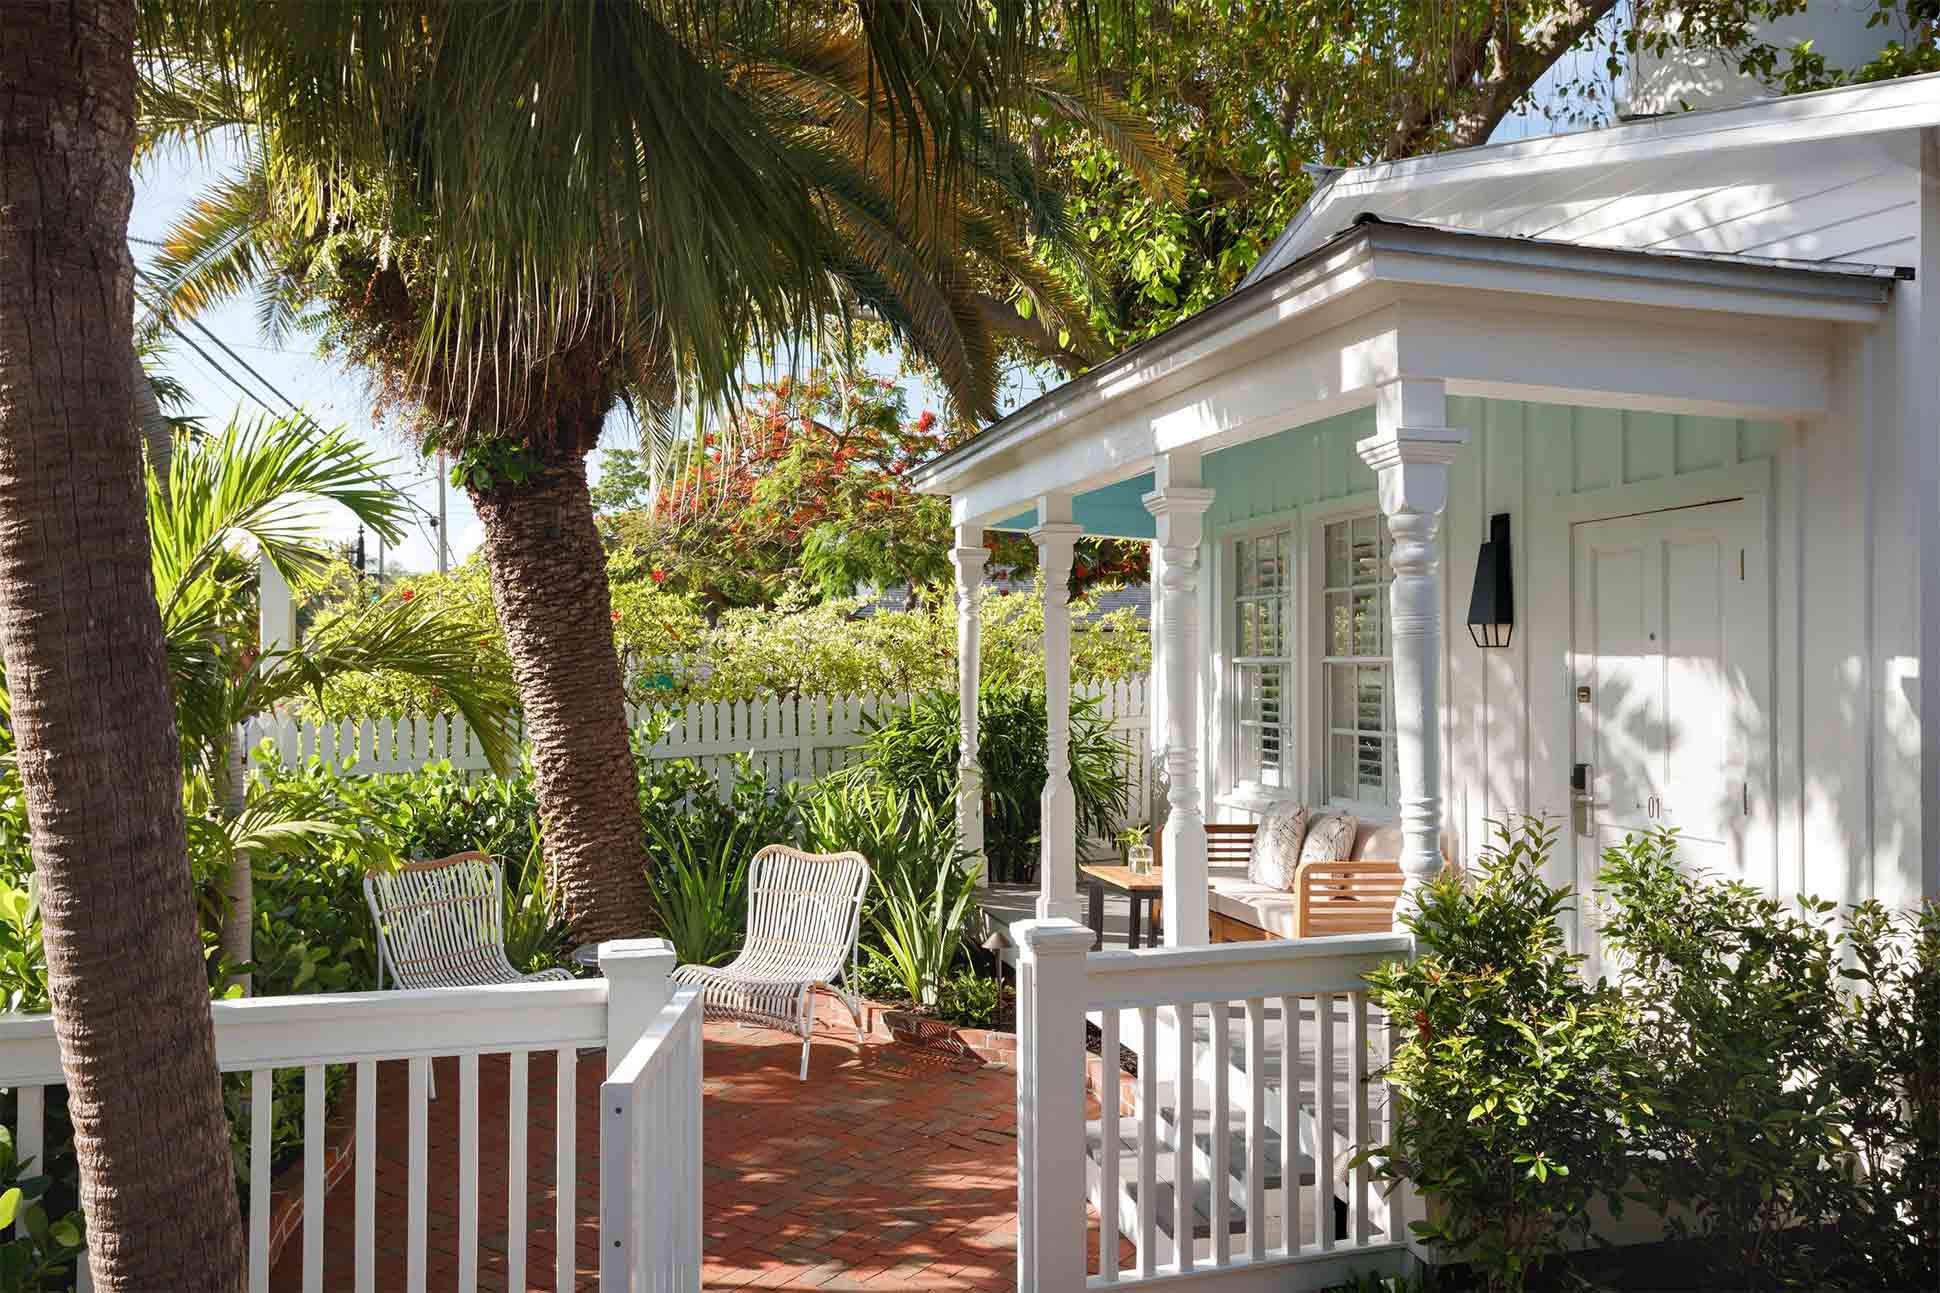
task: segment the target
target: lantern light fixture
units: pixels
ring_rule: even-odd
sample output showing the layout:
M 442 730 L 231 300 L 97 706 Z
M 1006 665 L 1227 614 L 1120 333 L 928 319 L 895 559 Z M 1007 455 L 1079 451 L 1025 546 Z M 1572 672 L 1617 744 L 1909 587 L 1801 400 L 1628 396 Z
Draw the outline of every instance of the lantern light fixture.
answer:
M 1489 539 L 1480 546 L 1467 624 L 1472 639 L 1478 648 L 1508 648 L 1513 635 L 1514 610 L 1510 523 L 1510 513 L 1498 513 L 1491 516 Z

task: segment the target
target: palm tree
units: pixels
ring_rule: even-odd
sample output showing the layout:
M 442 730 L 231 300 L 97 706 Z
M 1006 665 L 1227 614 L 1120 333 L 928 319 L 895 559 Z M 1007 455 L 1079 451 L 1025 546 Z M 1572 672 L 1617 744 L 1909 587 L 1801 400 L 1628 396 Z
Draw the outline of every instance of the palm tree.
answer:
M 251 808 L 243 723 L 352 674 L 390 672 L 410 674 L 439 687 L 466 719 L 495 769 L 503 771 L 514 759 L 516 694 L 510 678 L 478 670 L 467 629 L 404 601 L 382 602 L 314 624 L 301 642 L 258 651 L 250 616 L 256 566 L 235 552 L 235 540 L 245 539 L 292 584 L 323 566 L 329 557 L 320 524 L 329 509 L 339 508 L 392 543 L 401 540 L 404 505 L 370 452 L 340 432 L 326 432 L 306 418 L 238 423 L 174 453 L 167 479 L 151 471 L 148 485 L 153 561 L 188 776 L 207 779 L 210 799 L 231 826 L 248 819 L 247 832 L 259 838 L 276 822 L 278 848 L 287 851 L 321 835 L 342 836 L 330 823 L 283 821 L 266 801 Z M 220 951 L 233 967 L 252 961 L 253 847 L 229 848 Z M 248 974 L 240 971 L 230 980 L 248 991 Z
M 377 170 L 328 165 L 304 123 L 264 110 L 269 83 L 182 78 L 149 94 L 149 119 L 158 134 L 253 123 L 253 145 L 243 171 L 211 192 L 172 235 L 159 272 L 174 308 L 192 309 L 255 284 L 264 290 L 264 317 L 287 321 L 306 305 L 322 305 L 327 341 L 361 367 L 426 448 L 450 451 L 483 523 L 495 598 L 533 743 L 549 870 L 580 938 L 639 932 L 648 916 L 621 676 L 584 462 L 613 410 L 626 403 L 651 422 L 665 413 L 676 380 L 721 384 L 753 344 L 847 313 L 866 312 L 931 363 L 965 412 L 991 413 L 1000 337 L 1021 339 L 1066 360 L 1093 351 L 1087 308 L 1062 288 L 1046 261 L 1076 256 L 1078 240 L 1008 132 L 1004 113 L 1024 109 L 1093 126 L 1158 185 L 1171 176 L 1148 132 L 1067 77 L 1044 68 L 998 84 L 993 56 L 966 27 L 947 27 L 965 57 L 954 69 L 912 60 L 917 81 L 963 74 L 933 107 L 908 107 L 877 46 L 881 31 L 864 22 L 735 27 L 729 39 L 689 32 L 670 70 L 664 29 L 617 27 L 591 66 L 567 48 L 525 53 L 549 75 L 601 82 L 599 103 L 639 103 L 656 69 L 694 86 L 703 125 L 710 109 L 742 130 L 725 162 L 754 151 L 773 202 L 736 200 L 706 211 L 708 309 L 694 309 L 692 281 L 669 282 L 656 255 L 670 233 L 660 221 L 706 202 L 716 183 L 702 133 L 656 136 L 651 195 L 597 224 L 595 273 L 575 279 L 567 300 L 541 273 L 570 256 L 549 245 L 500 259 L 502 277 L 489 283 L 424 198 L 447 163 L 416 140 L 408 165 L 393 148 Z M 474 34 L 463 19 L 439 33 L 437 65 Z M 454 280 L 478 293 L 469 313 L 449 304 Z M 1030 319 L 992 302 L 1012 294 L 1029 303 Z M 430 65 L 412 92 L 429 93 L 441 70 Z M 524 38 L 557 41 L 558 26 L 543 23 Z M 645 144 L 644 118 L 620 123 Z M 387 105 L 406 123 L 424 114 Z
M 95 1284 L 105 1289 L 237 1289 L 243 1269 L 242 1241 L 186 847 L 180 759 L 159 610 L 154 598 L 132 380 L 132 264 L 126 245 L 136 113 L 135 0 L 26 0 L 8 5 L 0 45 L 0 82 L 9 87 L 5 127 L 0 136 L 0 431 L 0 652 L 14 687 L 11 719 L 41 893 L 50 993 L 70 1099 Z

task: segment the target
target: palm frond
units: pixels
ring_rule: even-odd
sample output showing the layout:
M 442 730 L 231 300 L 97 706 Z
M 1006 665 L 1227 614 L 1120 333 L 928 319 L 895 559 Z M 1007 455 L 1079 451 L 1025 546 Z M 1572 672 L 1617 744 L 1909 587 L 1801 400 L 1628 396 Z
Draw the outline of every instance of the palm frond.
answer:
M 294 580 L 318 566 L 326 557 L 318 543 L 318 506 L 339 506 L 394 544 L 403 538 L 404 504 L 368 448 L 340 431 L 326 431 L 307 421 L 259 419 L 232 423 L 212 438 L 184 447 L 173 456 L 166 491 L 151 477 L 149 499 L 155 583 L 166 616 L 188 587 L 207 573 L 230 543 L 246 535 L 285 577 Z
M 299 649 L 266 653 L 237 701 L 238 718 L 307 694 L 319 698 L 330 681 L 363 673 L 395 673 L 417 678 L 440 690 L 467 722 L 495 771 L 505 772 L 517 759 L 517 688 L 508 670 L 483 666 L 476 648 L 476 631 L 462 623 L 401 601 L 388 601 L 315 624 Z

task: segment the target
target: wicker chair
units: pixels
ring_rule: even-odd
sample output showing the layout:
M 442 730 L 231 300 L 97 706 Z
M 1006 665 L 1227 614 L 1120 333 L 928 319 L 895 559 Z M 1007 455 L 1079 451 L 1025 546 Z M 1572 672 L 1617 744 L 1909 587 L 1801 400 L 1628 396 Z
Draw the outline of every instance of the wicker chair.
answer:
M 802 1038 L 801 1081 L 807 1079 L 812 1035 L 814 989 L 825 988 L 850 1009 L 860 1042 L 866 1035 L 860 1000 L 853 988 L 862 901 L 870 879 L 869 862 L 856 852 L 814 856 L 779 844 L 763 847 L 750 864 L 748 932 L 742 951 L 726 966 L 686 965 L 673 971 L 674 982 L 701 986 L 709 1012 L 798 1031 Z
M 365 876 L 364 889 L 377 929 L 379 956 L 379 989 L 388 974 L 394 986 L 407 989 L 474 986 L 571 979 L 571 971 L 554 968 L 526 975 L 511 966 L 504 948 L 504 890 L 501 864 L 481 852 L 467 852 L 436 860 L 408 862 L 393 872 Z

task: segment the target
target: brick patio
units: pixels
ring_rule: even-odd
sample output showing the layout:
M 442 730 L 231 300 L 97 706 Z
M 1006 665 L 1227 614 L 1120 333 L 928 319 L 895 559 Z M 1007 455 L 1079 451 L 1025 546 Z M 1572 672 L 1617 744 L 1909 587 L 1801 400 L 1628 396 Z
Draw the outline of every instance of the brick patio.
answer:
M 1010 1289 L 1014 1284 L 1016 1205 L 1013 1071 L 933 1062 L 915 1051 L 818 1029 L 809 1083 L 796 1082 L 799 1040 L 771 1030 L 712 1022 L 705 1031 L 705 1288 Z M 444 1290 L 457 1284 L 457 1076 L 456 1061 L 440 1061 L 430 1114 L 429 1287 Z M 403 1288 L 406 1188 L 404 1065 L 379 1066 L 378 1288 Z M 506 1064 L 501 1056 L 480 1062 L 480 1287 L 505 1287 Z M 549 1290 L 553 1265 L 553 1062 L 537 1054 L 530 1061 L 528 1282 Z M 595 1094 L 605 1066 L 600 1051 L 579 1056 L 576 1170 L 580 1211 L 575 1254 L 582 1289 L 596 1286 L 598 1143 Z M 331 1192 L 325 1215 L 325 1289 L 350 1287 L 353 1250 L 351 1175 Z M 271 1284 L 276 1290 L 301 1288 L 301 1234 L 284 1247 Z

